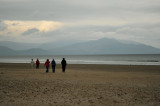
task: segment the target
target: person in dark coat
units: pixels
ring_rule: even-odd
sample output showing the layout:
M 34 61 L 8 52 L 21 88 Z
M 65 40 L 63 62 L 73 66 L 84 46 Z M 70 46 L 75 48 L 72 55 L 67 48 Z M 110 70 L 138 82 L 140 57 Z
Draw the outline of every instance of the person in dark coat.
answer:
M 62 72 L 65 72 L 65 70 L 67 63 L 64 57 L 63 60 L 61 62 L 62 68 Z
M 39 65 L 40 63 L 38 59 L 36 61 L 36 68 L 39 69 Z
M 49 66 L 50 62 L 49 59 L 47 59 L 44 65 L 46 66 L 46 73 L 50 72 L 49 71 Z
M 56 63 L 54 59 L 53 59 L 51 63 L 52 65 L 52 71 L 54 74 L 55 71 Z

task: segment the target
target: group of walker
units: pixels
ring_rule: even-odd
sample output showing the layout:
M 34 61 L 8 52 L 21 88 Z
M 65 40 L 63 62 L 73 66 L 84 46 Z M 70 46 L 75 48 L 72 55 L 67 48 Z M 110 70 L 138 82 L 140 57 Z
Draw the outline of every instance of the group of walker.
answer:
M 62 72 L 65 72 L 65 70 L 67 63 L 64 57 L 61 62 L 62 68 Z M 50 72 L 49 71 L 50 62 L 49 59 L 47 59 L 44 65 L 46 68 L 46 73 Z M 52 72 L 55 73 L 55 71 L 56 63 L 54 59 L 53 59 L 51 63 L 52 67 Z M 36 68 L 39 69 L 40 62 L 38 58 L 36 61 Z M 31 64 L 32 70 L 34 67 L 34 62 L 32 58 L 31 60 Z

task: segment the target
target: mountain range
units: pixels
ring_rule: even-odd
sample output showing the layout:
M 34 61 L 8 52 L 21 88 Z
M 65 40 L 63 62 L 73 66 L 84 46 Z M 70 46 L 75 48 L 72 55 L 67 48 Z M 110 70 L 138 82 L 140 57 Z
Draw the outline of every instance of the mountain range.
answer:
M 6 41 L 0 42 L 0 54 L 1 56 L 10 55 L 83 55 L 88 54 L 92 55 L 101 54 L 160 54 L 160 49 L 147 45 L 141 43 L 133 42 L 127 43 L 130 41 L 121 41 L 113 39 L 107 38 L 103 38 L 101 39 L 88 41 L 84 42 L 74 43 L 66 43 L 61 44 L 56 42 L 57 43 L 53 43 L 37 44 L 18 43 Z

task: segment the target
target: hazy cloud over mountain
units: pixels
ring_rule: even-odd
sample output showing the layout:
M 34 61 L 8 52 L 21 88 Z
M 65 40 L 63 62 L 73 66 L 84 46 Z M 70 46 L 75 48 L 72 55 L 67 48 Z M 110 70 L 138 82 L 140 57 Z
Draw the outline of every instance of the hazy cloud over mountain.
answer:
M 5 31 L 3 30 L 7 29 L 7 25 L 5 24 L 4 23 L 4 22 L 0 20 L 0 31 Z
M 8 41 L 22 42 L 26 41 L 26 43 L 30 43 L 35 42 L 33 43 L 57 42 L 57 41 L 61 42 L 64 40 L 76 41 L 93 40 L 102 38 L 106 37 L 123 40 L 127 40 L 139 42 L 156 47 L 160 48 L 160 30 L 159 32 L 160 26 L 160 0 L 99 0 L 0 0 L 0 40 L 3 41 L 7 40 Z
M 24 32 L 22 35 L 27 35 L 32 34 L 38 32 L 39 32 L 39 30 L 35 28 L 31 28 L 33 29 L 30 29 Z

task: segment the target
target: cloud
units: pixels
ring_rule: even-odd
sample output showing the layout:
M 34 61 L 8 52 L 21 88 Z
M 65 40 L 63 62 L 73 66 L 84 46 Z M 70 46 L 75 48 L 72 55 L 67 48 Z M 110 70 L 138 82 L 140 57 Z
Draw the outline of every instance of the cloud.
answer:
M 67 21 L 78 20 L 76 21 L 88 19 L 86 20 L 93 19 L 101 19 L 101 17 L 106 18 L 126 19 L 131 18 L 129 19 L 134 19 L 134 17 L 139 17 L 141 20 L 147 16 L 151 16 L 152 14 L 152 18 L 155 18 L 159 16 L 159 12 L 160 2 L 159 0 L 140 0 L 142 1 L 136 0 L 44 0 L 13 0 L 6 0 L 8 1 L 2 0 L 4 1 L 0 1 L 0 8 L 1 18 L 11 20 L 46 20 Z
M 149 45 L 151 45 L 155 47 L 160 48 L 160 44 L 159 44 L 158 40 L 160 40 L 160 29 L 159 31 L 160 27 L 160 23 L 153 24 L 149 24 L 145 23 L 147 24 L 137 24 L 124 26 L 116 30 L 116 36 L 118 39 L 122 39 L 134 41 L 142 43 Z
M 7 29 L 7 26 L 4 22 L 0 20 L 0 31 L 3 31 Z
M 159 38 L 160 32 L 159 33 L 160 25 L 160 0 L 99 0 L 41 0 L 0 0 L 0 15 L 1 13 L 0 19 L 5 20 L 0 22 L 0 35 L 4 37 L 5 35 L 5 39 L 17 40 L 18 41 L 26 39 L 30 39 L 30 36 L 34 35 L 34 36 L 30 42 L 35 42 L 35 40 L 43 42 L 54 41 L 69 40 L 73 41 L 84 40 L 99 39 L 103 37 L 108 37 L 123 40 L 130 40 L 140 42 L 151 45 L 155 47 L 160 47 L 159 41 L 160 37 Z M 31 35 L 29 36 L 20 36 L 22 35 Z M 27 42 L 29 40 L 24 40 Z
M 24 35 L 29 35 L 34 33 L 39 32 L 39 30 L 35 28 L 31 28 L 33 29 L 29 29 L 23 33 L 21 34 Z
M 59 22 L 51 21 L 22 21 L 14 20 L 16 21 L 11 20 L 13 21 L 9 20 L 4 20 L 3 23 L 8 26 L 6 30 L 5 31 L 1 31 L 0 34 L 3 35 L 18 36 L 22 35 L 21 34 L 25 35 L 23 34 L 30 34 L 37 31 L 42 32 L 46 32 L 44 33 L 52 31 L 59 29 L 63 27 L 63 23 Z
M 22 31 L 22 30 L 25 31 L 29 29 L 36 28 L 41 32 L 47 32 L 51 31 L 56 30 L 62 27 L 64 25 L 62 23 L 53 21 L 11 21 L 7 20 L 3 22 L 8 25 L 11 29 L 13 28 L 14 29 L 18 29 Z

